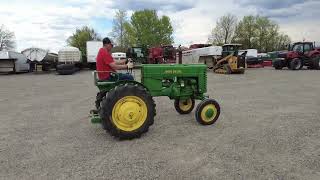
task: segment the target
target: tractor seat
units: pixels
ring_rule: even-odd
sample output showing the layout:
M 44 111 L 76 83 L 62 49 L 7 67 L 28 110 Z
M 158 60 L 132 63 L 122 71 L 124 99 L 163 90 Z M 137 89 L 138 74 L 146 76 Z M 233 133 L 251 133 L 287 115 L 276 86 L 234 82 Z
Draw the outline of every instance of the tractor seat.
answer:
M 113 84 L 117 81 L 119 80 L 118 74 L 114 73 L 110 73 L 110 78 L 107 80 L 100 80 L 96 75 L 95 77 L 96 81 L 96 85 L 100 86 L 104 86 L 108 85 Z

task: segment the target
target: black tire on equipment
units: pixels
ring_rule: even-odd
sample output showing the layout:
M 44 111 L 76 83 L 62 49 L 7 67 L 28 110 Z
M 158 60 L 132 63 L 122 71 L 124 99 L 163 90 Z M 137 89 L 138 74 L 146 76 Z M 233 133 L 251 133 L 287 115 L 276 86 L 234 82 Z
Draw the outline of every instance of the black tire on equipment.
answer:
M 61 75 L 70 75 L 76 72 L 76 68 L 75 68 L 74 64 L 59 64 L 61 65 L 57 65 L 56 69 L 58 74 Z
M 61 69 L 57 70 L 58 74 L 61 75 L 71 75 L 75 73 L 75 69 L 70 69 L 72 70 L 66 69 Z
M 102 120 L 102 125 L 110 135 L 114 136 L 120 139 L 128 139 L 139 138 L 143 134 L 147 132 L 149 128 L 154 122 L 154 117 L 156 114 L 155 106 L 156 106 L 154 101 L 152 97 L 149 93 L 143 86 L 135 84 L 126 83 L 118 86 L 108 92 L 107 97 L 102 99 L 101 106 L 99 113 Z M 117 101 L 126 96 L 135 96 L 141 98 L 147 106 L 147 116 L 143 124 L 138 128 L 133 131 L 124 131 L 118 128 L 113 122 L 112 117 L 112 113 L 114 106 L 117 102 Z
M 194 108 L 195 104 L 195 100 L 191 98 L 192 99 L 190 99 L 187 101 L 191 100 L 192 105 L 191 106 L 188 110 L 185 110 L 187 111 L 181 109 L 179 103 L 180 105 L 180 101 L 182 101 L 177 99 L 174 101 L 174 106 L 176 110 L 179 114 L 187 114 L 191 113 Z
M 312 68 L 318 70 L 320 70 L 320 56 L 317 56 L 313 58 L 312 61 Z
M 238 72 L 238 74 L 244 74 L 245 73 L 245 69 L 240 69 Z
M 229 64 L 225 64 L 223 65 L 223 69 L 224 69 L 226 74 L 232 74 L 232 72 L 231 68 Z
M 292 70 L 297 70 L 302 69 L 303 65 L 303 63 L 301 59 L 297 58 L 293 59 L 289 62 L 289 69 Z
M 281 65 L 281 61 L 274 61 L 273 63 L 273 67 L 277 70 L 280 70 L 284 67 Z
M 211 125 L 215 123 L 218 119 L 220 115 L 220 106 L 216 100 L 212 99 L 206 99 L 204 100 L 198 104 L 197 109 L 196 107 L 195 117 L 198 123 L 202 124 L 203 125 Z M 201 117 L 201 113 L 204 107 L 208 105 L 210 105 L 210 104 L 214 105 L 216 107 L 217 111 L 217 113 L 215 117 L 212 121 L 208 122 L 204 121 Z

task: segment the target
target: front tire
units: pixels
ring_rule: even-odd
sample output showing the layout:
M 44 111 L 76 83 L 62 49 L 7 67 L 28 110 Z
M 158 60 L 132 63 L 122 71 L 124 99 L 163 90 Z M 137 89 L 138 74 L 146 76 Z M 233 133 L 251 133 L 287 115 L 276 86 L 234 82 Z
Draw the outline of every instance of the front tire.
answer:
M 281 64 L 281 61 L 275 61 L 273 62 L 273 66 L 276 70 L 280 70 L 284 68 L 283 67 Z
M 215 123 L 218 119 L 220 115 L 220 106 L 217 101 L 216 101 L 213 99 L 206 99 L 199 103 L 199 104 L 196 109 L 195 117 L 198 123 L 202 124 L 203 125 L 211 125 Z
M 292 70 L 298 70 L 302 69 L 303 65 L 303 63 L 301 59 L 297 58 L 294 59 L 290 61 L 292 62 L 289 62 L 289 69 Z
M 187 114 L 191 113 L 194 108 L 195 104 L 195 100 L 191 98 L 187 99 L 189 100 L 180 100 L 176 99 L 174 102 L 174 106 L 176 110 L 179 114 Z
M 151 96 L 147 90 L 143 86 L 135 84 L 131 84 L 127 83 L 122 85 L 117 86 L 108 93 L 107 97 L 103 99 L 101 103 L 101 107 L 99 113 L 102 120 L 102 124 L 105 129 L 113 136 L 117 137 L 121 139 L 128 139 L 139 138 L 142 134 L 147 132 L 149 128 L 153 123 L 156 112 L 155 108 L 155 104 Z

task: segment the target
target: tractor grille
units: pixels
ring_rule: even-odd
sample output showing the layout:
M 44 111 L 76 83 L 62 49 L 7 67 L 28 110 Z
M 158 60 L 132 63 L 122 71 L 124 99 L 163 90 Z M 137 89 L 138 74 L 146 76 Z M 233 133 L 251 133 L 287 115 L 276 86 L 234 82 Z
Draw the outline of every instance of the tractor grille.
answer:
M 237 62 L 238 68 L 245 68 L 246 64 L 245 66 L 246 63 L 245 58 L 244 56 L 238 56 L 238 64 Z

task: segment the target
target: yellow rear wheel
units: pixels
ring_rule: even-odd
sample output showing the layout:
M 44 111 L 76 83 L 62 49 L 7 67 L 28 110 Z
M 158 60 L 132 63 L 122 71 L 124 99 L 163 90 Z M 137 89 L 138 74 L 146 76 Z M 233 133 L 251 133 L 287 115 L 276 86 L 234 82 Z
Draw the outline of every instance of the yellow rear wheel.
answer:
M 131 139 L 140 137 L 142 134 L 147 132 L 149 127 L 154 123 L 154 117 L 156 113 L 155 108 L 155 104 L 151 96 L 147 90 L 141 85 L 137 84 L 130 83 L 120 85 L 109 91 L 106 97 L 102 100 L 100 110 L 100 116 L 102 120 L 101 122 L 104 129 L 112 135 L 121 139 Z
M 203 125 L 210 125 L 215 123 L 218 119 L 220 115 L 220 107 L 218 103 L 215 100 L 211 99 L 207 99 L 199 103 L 199 104 L 196 109 L 196 113 L 195 115 L 198 122 Z
M 113 108 L 112 115 L 112 120 L 115 125 L 120 129 L 128 132 L 133 131 L 138 129 L 143 125 L 147 118 L 147 113 L 148 111 L 146 103 L 140 98 L 136 96 L 126 96 L 117 101 Z
M 190 98 L 186 100 L 175 100 L 174 105 L 177 112 L 181 114 L 189 114 L 194 109 L 195 101 L 194 99 Z

